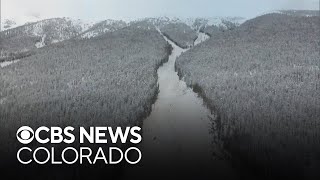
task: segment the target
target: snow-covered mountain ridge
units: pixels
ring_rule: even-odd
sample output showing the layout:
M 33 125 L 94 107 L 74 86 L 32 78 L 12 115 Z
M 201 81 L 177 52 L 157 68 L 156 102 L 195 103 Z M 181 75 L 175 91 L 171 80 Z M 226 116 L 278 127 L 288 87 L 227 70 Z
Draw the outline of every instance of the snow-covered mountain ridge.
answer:
M 169 38 L 175 42 L 181 47 L 187 48 L 193 46 L 196 38 L 197 38 L 200 32 L 210 36 L 219 36 L 221 32 L 234 29 L 244 23 L 247 19 L 239 17 L 221 17 L 189 18 L 167 17 L 158 17 L 138 19 L 129 21 L 115 20 L 92 21 L 79 19 L 67 18 L 61 18 L 43 19 L 37 16 L 33 16 L 31 17 L 23 17 L 3 20 L 1 25 L 2 27 L 0 49 L 0 61 L 8 61 L 21 58 L 31 54 L 35 50 L 52 44 L 71 39 L 77 39 L 77 40 L 94 38 L 109 32 L 113 32 L 129 26 L 141 29 L 150 30 L 156 28 L 160 30 Z M 285 10 L 287 11 L 277 11 L 267 12 L 267 14 L 277 13 L 290 15 L 293 16 L 314 16 L 319 15 L 319 12 L 309 11 Z

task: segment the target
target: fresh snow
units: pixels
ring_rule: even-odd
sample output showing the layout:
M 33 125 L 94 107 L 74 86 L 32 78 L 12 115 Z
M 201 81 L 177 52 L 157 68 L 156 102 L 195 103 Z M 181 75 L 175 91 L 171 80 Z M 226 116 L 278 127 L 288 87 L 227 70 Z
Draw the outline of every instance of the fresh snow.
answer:
M 157 26 L 163 26 L 172 23 L 183 23 L 187 25 L 193 29 L 194 30 L 199 31 L 199 28 L 205 26 L 210 26 L 214 25 L 217 26 L 221 26 L 225 27 L 225 24 L 222 22 L 226 21 L 234 23 L 238 25 L 240 25 L 246 21 L 246 19 L 241 17 L 218 17 L 198 18 L 186 18 L 168 17 L 159 17 L 155 18 L 150 18 L 140 19 L 140 21 L 143 20 L 147 20 Z M 196 22 L 199 22 L 200 20 L 201 24 L 200 27 L 196 27 Z
M 71 21 L 74 26 L 79 26 L 81 27 L 83 32 L 86 31 L 92 27 L 97 23 L 100 21 L 89 20 L 75 19 L 69 18 L 65 18 L 70 21 Z
M 111 32 L 117 30 L 117 29 L 122 27 L 122 23 L 126 24 L 123 26 L 127 26 L 129 24 L 124 21 L 120 21 L 114 20 L 107 19 L 109 20 L 102 21 L 94 24 L 89 28 L 83 31 L 83 34 L 80 35 L 80 38 L 84 38 L 89 39 L 100 35 L 104 33 Z
M 45 46 L 45 41 L 44 43 L 46 36 L 46 34 L 42 36 L 42 40 L 41 41 L 36 43 L 35 45 L 37 48 L 41 48 Z
M 36 43 L 35 45 L 37 48 L 41 48 L 45 46 L 46 44 L 44 43 L 47 37 L 52 40 L 48 44 L 57 43 L 71 38 L 74 36 L 70 36 L 70 34 L 64 32 L 64 29 L 72 28 L 76 30 L 78 34 L 82 34 L 81 33 L 86 31 L 92 27 L 97 23 L 94 21 L 88 21 L 79 19 L 65 18 L 54 18 L 52 19 L 47 19 L 38 21 L 34 23 L 29 23 L 30 21 L 26 24 L 29 24 L 24 30 L 27 35 L 41 37 L 41 41 Z M 55 35 L 53 39 L 51 39 L 53 37 L 48 37 L 50 35 L 46 35 L 51 32 L 46 31 L 45 27 L 51 26 L 51 24 L 59 24 L 59 26 L 56 30 L 58 34 Z M 16 23 L 16 25 L 6 29 L 12 28 L 24 23 Z M 10 23 L 15 24 L 14 20 Z M 59 23 L 62 21 L 64 23 Z M 55 28 L 57 27 L 53 27 L 51 28 Z
M 12 64 L 15 63 L 19 62 L 19 60 L 16 60 L 12 61 L 8 61 L 2 62 L 0 63 L 0 67 L 3 68 Z
M 26 24 L 36 22 L 41 20 L 44 18 L 33 16 L 20 16 L 18 17 L 3 18 L 5 19 L 2 21 L 1 22 L 1 30 L 7 30 L 15 28 Z
M 210 38 L 207 34 L 200 32 L 198 33 L 198 37 L 194 42 L 194 46 L 195 46 L 209 39 Z
M 0 98 L 0 105 L 4 104 L 6 100 L 6 98 L 2 98 L 1 100 Z
M 84 32 L 93 27 L 96 22 L 92 21 L 87 21 L 78 19 L 66 18 L 62 18 L 65 20 L 71 22 L 71 26 L 76 27 L 82 30 L 78 33 Z M 41 36 L 45 38 L 45 33 L 46 33 L 44 29 L 42 28 L 44 24 L 51 22 L 49 21 L 54 21 L 57 19 L 50 19 L 48 20 L 44 20 L 37 23 L 34 30 L 33 34 L 36 36 Z M 63 36 L 63 32 L 57 39 L 53 39 L 51 42 L 51 43 L 55 43 L 60 42 L 66 40 L 70 38 L 69 36 Z M 62 27 L 60 28 L 68 28 L 61 25 Z M 58 18 L 57 20 L 59 20 Z
M 20 17 L 16 17 L 4 18 L 4 19 L 1 23 L 1 29 L 4 30 L 12 29 L 23 25 L 37 22 L 45 20 L 51 18 L 47 18 L 32 16 L 18 16 Z M 99 21 L 95 20 L 88 20 L 69 18 L 65 17 L 65 19 L 71 21 L 74 26 L 81 26 L 84 31 L 89 29 L 90 28 Z

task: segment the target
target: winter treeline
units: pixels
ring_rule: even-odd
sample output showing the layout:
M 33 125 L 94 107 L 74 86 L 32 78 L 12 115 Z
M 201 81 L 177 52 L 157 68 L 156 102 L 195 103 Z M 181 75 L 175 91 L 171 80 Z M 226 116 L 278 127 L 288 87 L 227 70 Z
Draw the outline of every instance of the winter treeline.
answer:
M 98 36 L 103 34 L 107 32 L 112 32 L 118 30 L 127 26 L 129 25 L 125 22 L 120 20 L 106 20 L 101 22 L 100 22 L 94 25 L 89 29 L 83 32 L 78 38 L 90 38 Z
M 319 153 L 320 149 L 320 56 L 319 52 L 320 46 L 320 30 L 319 17 L 310 17 L 292 16 L 277 14 L 268 14 L 248 21 L 232 31 L 225 32 L 185 53 L 177 60 L 176 67 L 181 77 L 206 99 L 207 105 L 218 113 L 218 129 L 225 148 L 231 155 L 233 160 L 242 164 L 247 163 L 248 167 L 255 168 L 256 172 L 268 177 L 286 177 L 290 176 L 304 178 L 320 177 L 317 169 L 320 165 Z
M 37 53 L 37 49 L 56 43 L 71 39 L 90 39 L 104 34 L 108 32 L 113 32 L 129 26 L 135 26 L 138 28 L 143 28 L 148 30 L 152 29 L 156 26 L 158 28 L 170 39 L 183 48 L 187 48 L 193 46 L 198 31 L 204 32 L 212 36 L 217 28 L 218 32 L 223 31 L 231 25 L 238 25 L 241 18 L 192 18 L 184 19 L 162 17 L 158 18 L 148 18 L 127 22 L 119 20 L 107 20 L 99 22 L 92 22 L 67 18 L 56 18 L 43 20 L 8 29 L 0 33 L 0 62 L 17 60 Z M 7 23 L 13 24 L 16 22 L 6 22 Z
M 282 10 L 279 12 L 287 15 L 296 16 L 320 16 L 320 14 L 319 10 Z
M 0 47 L 0 61 L 8 61 L 16 59 L 20 59 L 27 56 L 24 54 L 33 54 L 36 49 L 54 43 L 62 41 L 69 39 L 78 35 L 85 30 L 91 26 L 88 24 L 82 24 L 76 21 L 66 18 L 55 18 L 53 19 L 49 19 L 33 23 L 25 24 L 25 25 L 3 31 L 0 35 L 1 36 Z M 37 46 L 37 43 L 43 44 L 41 46 Z

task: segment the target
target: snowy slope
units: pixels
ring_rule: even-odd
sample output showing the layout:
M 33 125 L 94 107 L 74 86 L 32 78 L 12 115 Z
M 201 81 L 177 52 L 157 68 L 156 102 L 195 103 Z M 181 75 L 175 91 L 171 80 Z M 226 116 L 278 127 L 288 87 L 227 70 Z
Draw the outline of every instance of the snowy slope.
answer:
M 2 32 L 4 30 L 6 30 L 17 27 L 19 26 L 15 20 L 10 19 L 1 20 L 4 22 L 1 22 L 1 28 Z
M 63 18 L 56 18 L 52 19 L 49 19 L 41 21 L 38 22 L 27 27 L 27 31 L 28 35 L 33 35 L 42 37 L 46 36 L 45 43 L 45 44 L 49 44 L 63 41 L 69 39 L 78 35 L 92 27 L 95 23 L 96 22 L 87 22 L 79 19 Z
M 38 16 L 20 16 L 18 17 L 14 17 L 6 18 L 2 19 L 1 26 L 2 31 L 15 28 L 21 26 L 26 25 L 24 24 L 32 23 L 43 20 L 44 19 Z
M 177 44 L 181 47 L 186 48 L 190 47 L 204 41 L 208 38 L 207 34 L 211 36 L 217 32 L 219 33 L 226 30 L 231 30 L 245 22 L 245 19 L 240 17 L 222 17 L 200 18 L 184 18 L 160 17 L 158 18 L 148 18 L 144 20 L 144 21 L 154 25 L 163 32 L 166 36 Z M 196 38 L 202 35 L 200 39 Z M 194 41 L 197 39 L 197 42 Z
M 226 27 L 226 22 L 235 23 L 233 24 L 239 25 L 243 23 L 246 19 L 241 17 L 218 17 L 198 18 L 186 18 L 168 17 L 160 17 L 156 18 L 149 18 L 143 19 L 159 27 L 174 23 L 183 23 L 187 25 L 193 29 L 194 30 L 198 31 L 201 27 L 206 26 L 222 26 Z
M 100 22 L 93 25 L 89 28 L 88 28 L 84 31 L 83 32 L 79 37 L 80 39 L 89 38 L 95 37 L 103 34 L 107 32 L 112 32 L 118 30 L 127 26 L 129 25 L 125 22 L 120 20 L 106 20 L 101 22 Z
M 66 18 L 54 18 L 41 20 L 41 17 L 29 17 L 24 17 L 14 18 L 2 22 L 3 31 L 2 32 L 2 42 L 0 45 L 0 61 L 8 61 L 22 58 L 33 54 L 36 49 L 73 38 L 80 39 L 86 39 L 102 35 L 108 32 L 113 32 L 128 26 L 134 26 L 137 28 L 148 30 L 152 30 L 156 27 L 177 43 L 182 47 L 189 47 L 193 45 L 195 40 L 198 36 L 199 31 L 203 28 L 214 26 L 225 26 L 230 22 L 238 25 L 244 21 L 243 19 L 239 18 L 184 18 L 168 17 L 146 18 L 127 22 L 120 20 L 88 21 L 78 19 Z M 200 31 L 207 33 L 206 31 Z
M 12 28 L 18 24 L 12 21 L 7 23 L 6 30 L 1 32 L 0 57 L 0 62 L 6 61 L 10 61 L 23 58 L 29 56 L 33 54 L 37 48 L 41 48 L 48 45 L 70 39 L 75 37 L 92 27 L 96 22 L 90 22 L 77 19 L 65 18 L 53 18 L 25 24 L 14 28 Z M 9 24 L 11 25 L 9 28 Z
M 282 10 L 278 12 L 288 15 L 297 16 L 306 16 L 304 17 L 319 16 L 320 14 L 320 12 L 317 10 Z
M 298 16 L 307 17 L 318 16 L 320 15 L 319 11 L 315 10 L 276 10 L 272 11 L 268 11 L 258 15 L 259 16 L 261 16 L 269 14 L 283 14 L 293 16 Z
M 26 49 L 31 49 L 35 47 L 43 47 L 43 46 L 63 41 L 74 37 L 78 35 L 92 27 L 96 22 L 89 22 L 77 19 L 65 18 L 53 18 L 31 23 L 27 23 L 21 26 L 13 28 L 8 27 L 10 26 L 4 26 L 8 29 L 4 31 L 3 30 L 2 35 L 4 41 L 8 41 L 9 44 L 17 45 L 17 43 L 28 44 Z M 35 46 L 31 47 L 30 42 L 24 42 L 26 38 L 29 40 L 35 41 L 32 46 Z M 12 26 L 11 27 L 17 26 L 17 24 L 12 21 L 10 23 Z M 12 48 L 17 48 L 13 46 Z

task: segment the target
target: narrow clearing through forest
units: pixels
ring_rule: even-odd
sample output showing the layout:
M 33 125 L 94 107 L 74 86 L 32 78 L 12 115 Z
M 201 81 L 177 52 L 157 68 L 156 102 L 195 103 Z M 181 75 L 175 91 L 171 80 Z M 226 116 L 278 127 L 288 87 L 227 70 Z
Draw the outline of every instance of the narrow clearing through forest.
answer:
M 225 160 L 221 160 L 213 154 L 219 154 L 218 146 L 213 143 L 214 137 L 212 130 L 215 116 L 211 112 L 204 104 L 203 100 L 187 86 L 185 82 L 179 79 L 177 72 L 175 72 L 175 61 L 182 53 L 188 50 L 181 48 L 164 36 L 166 40 L 173 48 L 172 53 L 169 58 L 169 61 L 159 68 L 157 72 L 158 76 L 159 90 L 158 98 L 154 105 L 150 115 L 143 123 L 143 141 L 140 146 L 143 155 L 141 165 L 130 168 L 126 174 L 126 176 L 131 178 L 135 175 L 140 178 L 145 176 L 148 177 L 153 174 L 160 178 L 181 178 L 181 175 L 191 179 L 218 175 L 228 177 L 227 173 L 222 173 L 230 170 Z M 205 40 L 204 35 L 199 33 L 199 38 Z M 199 44 L 202 40 L 197 39 L 195 44 Z

